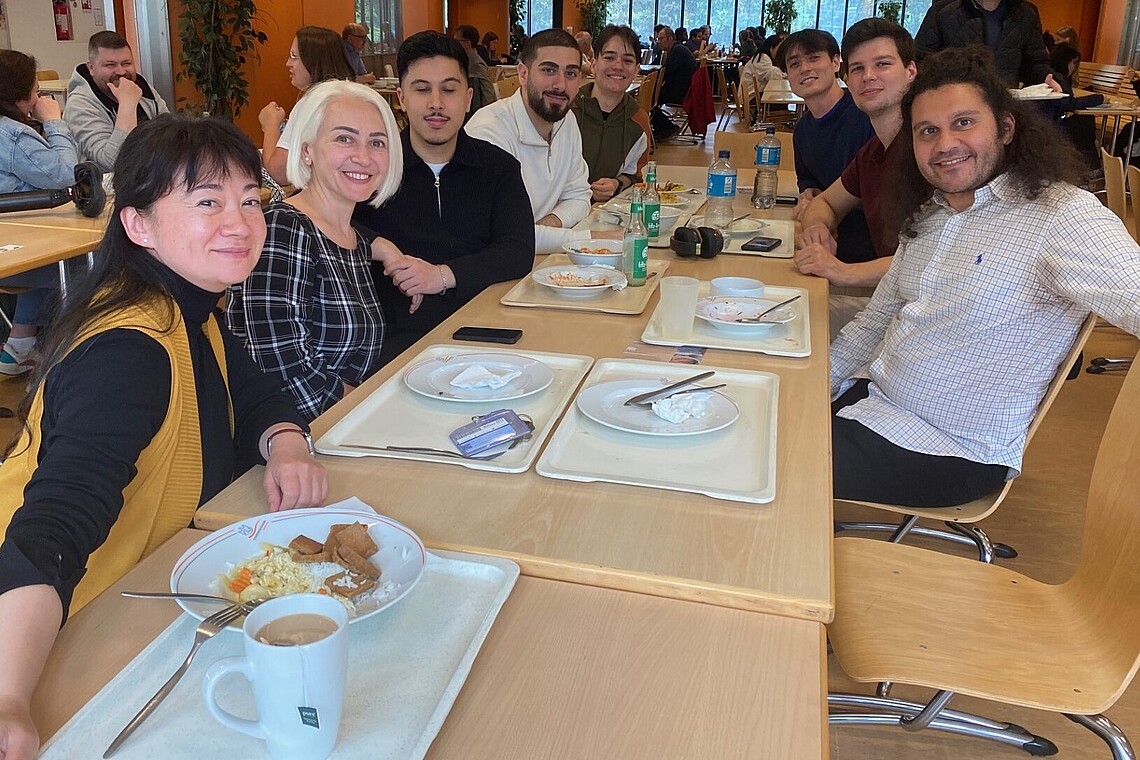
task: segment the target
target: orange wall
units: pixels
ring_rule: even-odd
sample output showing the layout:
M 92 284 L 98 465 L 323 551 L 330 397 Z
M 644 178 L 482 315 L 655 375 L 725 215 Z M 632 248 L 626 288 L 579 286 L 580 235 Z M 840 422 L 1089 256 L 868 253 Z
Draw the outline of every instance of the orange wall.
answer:
M 1093 60 L 1101 63 L 1116 64 L 1125 19 L 1127 0 L 1103 0 L 1102 4 Z
M 403 0 L 403 28 L 405 37 L 419 31 L 430 30 L 445 31 L 445 22 L 443 16 L 443 5 L 441 0 Z
M 258 47 L 259 60 L 254 58 L 247 62 L 245 69 L 249 87 L 250 103 L 243 109 L 235 123 L 260 146 L 262 135 L 257 116 L 262 107 L 271 101 L 275 101 L 288 111 L 296 101 L 297 92 L 290 83 L 285 65 L 296 29 L 306 25 L 317 25 L 331 28 L 338 32 L 354 18 L 353 0 L 259 0 L 256 27 L 268 36 L 267 43 Z M 179 68 L 178 61 L 181 46 L 178 37 L 178 16 L 183 8 L 179 0 L 170 0 L 170 18 L 172 38 L 172 59 L 176 72 Z M 194 99 L 196 94 L 192 83 L 188 81 L 175 82 L 175 101 L 184 98 Z
M 1054 32 L 1061 27 L 1070 26 L 1077 30 L 1083 59 L 1091 59 L 1095 44 L 1099 22 L 1102 0 L 1035 0 L 1041 16 L 1043 29 Z
M 506 0 L 453 0 L 450 4 L 449 30 L 463 24 L 470 24 L 477 28 L 481 37 L 489 31 L 494 31 L 499 37 L 499 51 L 505 51 L 507 46 L 503 42 L 509 38 L 508 8 Z M 405 23 L 406 35 L 415 31 Z

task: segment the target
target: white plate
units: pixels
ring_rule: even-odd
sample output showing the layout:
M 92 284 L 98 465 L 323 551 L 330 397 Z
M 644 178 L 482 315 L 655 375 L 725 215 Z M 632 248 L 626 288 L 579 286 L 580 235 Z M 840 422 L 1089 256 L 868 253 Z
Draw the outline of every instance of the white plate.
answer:
M 567 253 L 586 253 L 590 255 L 604 256 L 616 254 L 623 254 L 622 241 L 605 239 L 591 239 L 583 241 L 582 240 L 569 242 L 562 245 L 562 250 Z M 592 249 L 587 252 L 582 249 Z
M 624 402 L 637 395 L 659 389 L 669 383 L 658 383 L 645 379 L 628 379 L 600 383 L 586 388 L 580 392 L 576 399 L 576 406 L 585 416 L 605 426 L 622 431 L 655 436 L 690 436 L 720 430 L 733 424 L 739 416 L 739 409 L 733 400 L 716 391 L 707 391 L 710 403 L 710 413 L 700 418 L 691 418 L 681 423 L 672 423 L 659 417 L 648 407 L 626 406 Z
M 431 398 L 463 402 L 503 401 L 522 398 L 541 391 L 548 387 L 553 381 L 553 372 L 545 363 L 525 356 L 501 353 L 473 353 L 441 356 L 415 364 L 404 373 L 404 383 L 413 392 Z M 451 381 L 468 367 L 476 364 L 500 371 L 515 369 L 521 370 L 522 374 L 499 388 L 461 388 L 451 385 Z
M 390 582 L 394 585 L 387 594 L 363 601 L 350 619 L 350 623 L 373 615 L 393 605 L 411 591 L 422 575 L 426 559 L 426 551 L 422 542 L 415 533 L 400 523 L 372 512 L 333 507 L 288 510 L 251 517 L 218 530 L 203 538 L 188 549 L 173 567 L 170 580 L 171 591 L 176 592 L 219 595 L 216 583 L 219 578 L 236 566 L 258 556 L 262 551 L 262 542 L 286 547 L 298 534 L 304 534 L 315 540 L 324 541 L 331 525 L 358 521 L 368 526 L 369 535 L 379 548 L 369 560 L 381 568 L 380 585 Z M 193 617 L 201 619 L 218 610 L 218 604 L 177 600 L 178 604 Z
M 775 306 L 779 301 L 760 298 L 720 296 L 701 299 L 697 305 L 696 316 L 716 328 L 729 332 L 757 332 L 767 330 L 775 325 L 790 322 L 795 318 L 795 311 L 790 304 L 779 308 L 767 314 L 762 322 L 752 323 L 734 321 L 741 318 L 752 318 Z
M 688 206 L 691 199 L 700 202 L 700 197 L 692 194 L 668 193 L 661 200 L 661 206 L 664 208 L 679 208 Z M 628 215 L 630 207 L 630 201 L 626 200 L 618 200 L 610 203 L 609 206 L 615 208 Z
M 695 197 L 703 194 L 703 188 L 695 188 L 681 183 L 657 180 L 658 193 L 665 192 L 693 195 Z M 665 189 L 666 185 L 674 185 L 674 189 Z
M 758 232 L 767 226 L 767 223 L 761 220 L 750 218 L 745 218 L 734 221 L 731 225 L 731 234 L 736 235 L 750 235 Z M 704 215 L 695 215 L 688 221 L 688 226 L 695 227 L 704 226 Z
M 587 297 L 597 295 L 612 287 L 624 288 L 628 281 L 622 272 L 608 267 L 567 265 L 563 266 L 546 267 L 532 273 L 532 278 L 535 282 L 550 288 L 559 294 L 574 297 Z M 551 281 L 551 275 L 564 274 L 599 281 L 594 285 L 560 285 Z

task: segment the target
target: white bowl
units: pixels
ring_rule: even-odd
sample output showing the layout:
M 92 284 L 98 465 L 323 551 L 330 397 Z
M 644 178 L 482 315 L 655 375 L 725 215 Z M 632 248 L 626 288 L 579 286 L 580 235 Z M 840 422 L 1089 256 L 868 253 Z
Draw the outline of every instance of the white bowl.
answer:
M 760 281 L 755 279 L 743 277 L 719 277 L 711 280 L 710 287 L 711 296 L 762 298 L 765 291 L 765 285 Z
M 676 224 L 682 213 L 681 209 L 662 206 L 660 210 L 660 231 L 661 235 L 671 234 L 672 229 Z M 619 201 L 605 208 L 607 211 L 617 214 L 621 217 L 623 226 L 628 221 L 629 211 L 629 202 Z
M 620 270 L 623 256 L 622 241 L 607 239 L 593 239 L 581 241 L 574 241 L 563 245 L 563 249 L 574 264 L 587 266 L 594 265 L 609 266 Z M 598 251 L 606 251 L 604 254 Z

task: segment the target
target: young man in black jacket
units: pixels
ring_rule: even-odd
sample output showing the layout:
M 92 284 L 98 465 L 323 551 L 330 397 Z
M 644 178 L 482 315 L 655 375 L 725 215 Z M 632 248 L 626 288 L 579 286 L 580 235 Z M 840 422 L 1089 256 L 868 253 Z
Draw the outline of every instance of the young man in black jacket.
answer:
M 467 54 L 457 41 L 437 32 L 423 31 L 404 40 L 397 53 L 398 93 L 410 126 L 401 134 L 405 169 L 400 190 L 379 209 L 360 203 L 353 220 L 369 237 L 384 236 L 408 256 L 396 269 L 381 272 L 374 263 L 373 275 L 388 325 L 381 359 L 389 361 L 493 283 L 524 277 L 532 269 L 535 246 L 533 221 L 529 215 L 530 202 L 516 159 L 488 142 L 470 137 L 461 129 L 472 95 L 467 73 Z M 422 295 L 423 303 L 413 310 L 410 297 Z
M 935 0 L 925 17 L 915 38 L 919 65 L 927 55 L 947 48 L 984 45 L 992 51 L 998 70 L 1009 88 L 1045 83 L 1058 92 L 1062 89 L 1053 79 L 1048 53 L 1045 47 L 1040 17 L 1037 7 L 1028 0 Z

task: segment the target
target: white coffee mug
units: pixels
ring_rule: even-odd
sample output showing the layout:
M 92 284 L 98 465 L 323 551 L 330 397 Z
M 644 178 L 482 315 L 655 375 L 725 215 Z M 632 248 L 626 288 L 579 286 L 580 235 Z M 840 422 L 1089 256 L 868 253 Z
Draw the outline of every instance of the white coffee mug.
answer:
M 223 725 L 266 742 L 270 756 L 275 760 L 322 760 L 330 755 L 335 745 L 341 717 L 348 662 L 347 610 L 339 601 L 319 594 L 297 594 L 270 600 L 259 606 L 247 617 L 243 626 L 245 656 L 220 659 L 208 669 L 203 684 L 203 692 L 208 710 Z M 257 634 L 270 623 L 292 615 L 321 615 L 336 624 L 335 631 L 307 644 L 273 645 L 257 640 Z M 220 682 L 231 674 L 241 674 L 250 682 L 258 715 L 257 721 L 238 718 L 217 706 L 216 691 Z

